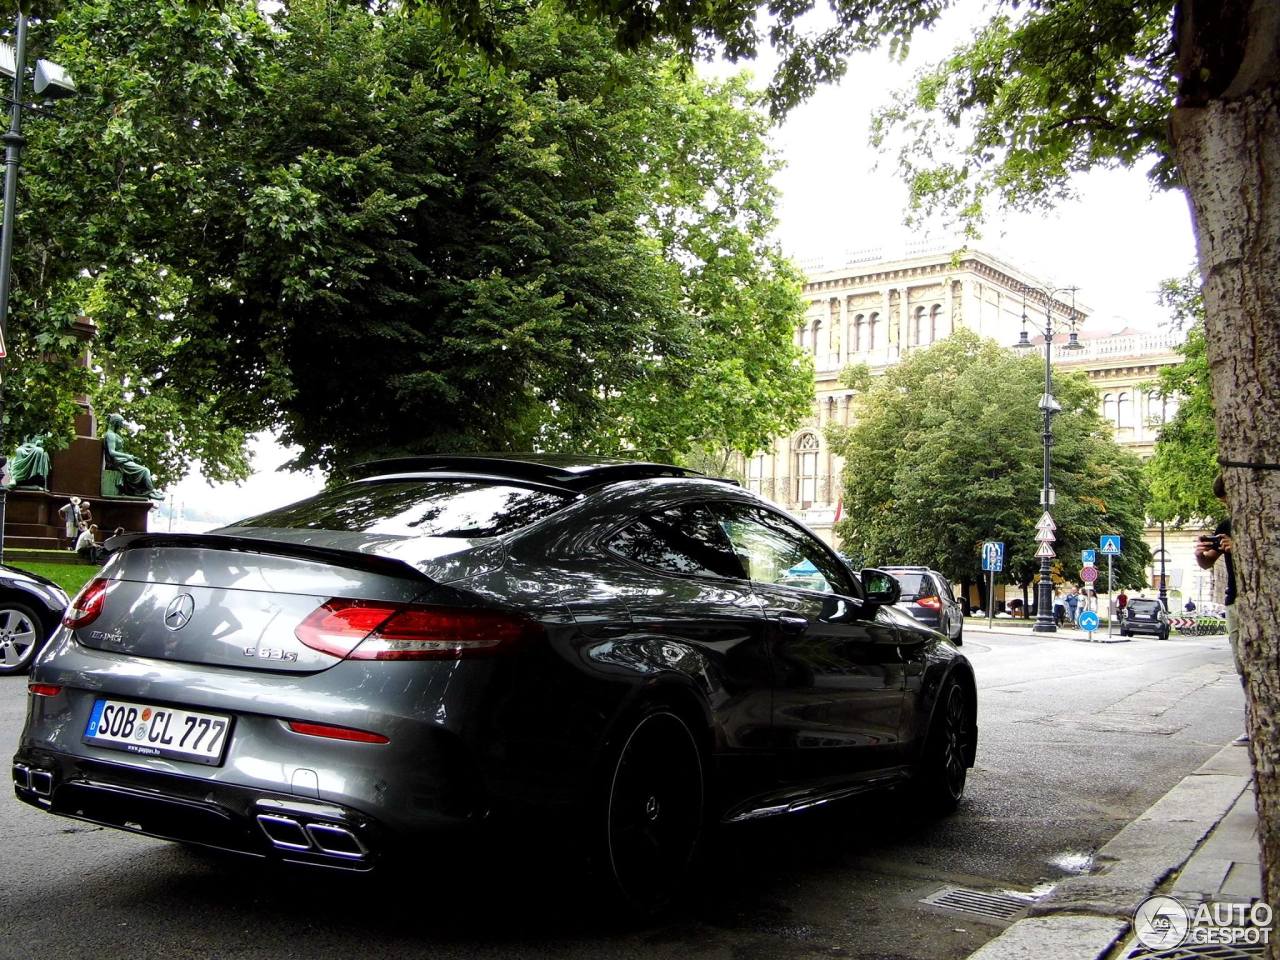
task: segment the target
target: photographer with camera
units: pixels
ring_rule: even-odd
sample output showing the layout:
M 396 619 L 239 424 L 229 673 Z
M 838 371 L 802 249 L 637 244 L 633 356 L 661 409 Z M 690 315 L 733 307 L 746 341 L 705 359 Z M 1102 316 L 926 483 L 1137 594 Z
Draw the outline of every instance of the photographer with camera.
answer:
M 1239 621 L 1236 612 L 1237 585 L 1234 566 L 1231 518 L 1228 516 L 1218 524 L 1212 536 L 1200 536 L 1195 549 L 1196 562 L 1203 569 L 1211 569 L 1220 557 L 1225 557 L 1226 587 L 1224 598 L 1229 639 L 1237 671 L 1244 683 L 1244 672 L 1241 658 Z M 1214 483 L 1214 496 L 1225 505 L 1227 501 L 1224 477 L 1220 473 Z M 1247 742 L 1247 736 L 1241 738 L 1236 742 Z

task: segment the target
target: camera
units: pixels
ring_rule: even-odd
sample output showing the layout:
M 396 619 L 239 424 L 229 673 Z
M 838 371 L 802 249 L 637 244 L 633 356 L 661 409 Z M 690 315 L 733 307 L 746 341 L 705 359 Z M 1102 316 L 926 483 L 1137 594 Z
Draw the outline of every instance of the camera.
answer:
M 1210 545 L 1218 552 L 1222 552 L 1222 535 L 1204 535 L 1199 537 L 1200 542 Z

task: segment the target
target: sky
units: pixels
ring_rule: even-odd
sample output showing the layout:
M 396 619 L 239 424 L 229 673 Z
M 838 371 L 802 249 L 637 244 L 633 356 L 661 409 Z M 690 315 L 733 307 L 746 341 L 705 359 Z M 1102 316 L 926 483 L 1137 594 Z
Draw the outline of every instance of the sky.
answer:
M 871 116 L 922 67 L 941 58 L 966 38 L 983 13 L 983 0 L 964 0 L 931 32 L 917 35 L 906 63 L 894 63 L 884 52 L 856 56 L 841 83 L 824 88 L 792 113 L 771 138 L 785 166 L 774 181 L 780 191 L 777 238 L 785 251 L 803 266 L 840 267 L 850 251 L 882 250 L 887 257 L 901 252 L 908 240 L 948 242 L 948 235 L 905 226 L 906 188 L 897 178 L 892 156 L 879 156 L 868 144 Z M 1077 198 L 1048 213 L 992 216 L 982 238 L 970 244 L 1016 265 L 1051 286 L 1078 286 L 1077 302 L 1092 312 L 1085 330 L 1111 332 L 1130 326 L 1155 331 L 1165 320 L 1154 300 L 1160 281 L 1187 273 L 1194 261 L 1195 249 L 1187 203 L 1181 193 L 1153 193 L 1141 169 L 1097 172 L 1075 179 Z M 297 500 L 321 488 L 322 476 L 276 472 L 291 454 L 266 434 L 253 441 L 255 474 L 247 483 L 211 485 L 195 474 L 171 488 L 175 531 L 198 531 Z M 767 53 L 748 67 L 762 86 L 772 69 L 772 58 Z M 167 530 L 169 503 L 151 522 L 152 529 Z M 701 72 L 719 76 L 740 67 L 711 63 Z

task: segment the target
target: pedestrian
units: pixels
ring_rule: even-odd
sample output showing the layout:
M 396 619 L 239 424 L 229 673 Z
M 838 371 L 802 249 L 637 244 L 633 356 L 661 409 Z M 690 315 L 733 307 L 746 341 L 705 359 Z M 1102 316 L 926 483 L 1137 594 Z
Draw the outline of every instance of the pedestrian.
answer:
M 1116 598 L 1116 608 L 1119 615 L 1123 616 L 1124 611 L 1127 606 L 1129 598 L 1124 592 L 1122 587 Z
M 1225 558 L 1226 586 L 1224 598 L 1228 636 L 1236 668 L 1243 685 L 1245 678 L 1240 643 L 1239 621 L 1236 612 L 1235 604 L 1238 596 L 1238 585 L 1235 573 L 1231 519 L 1229 515 L 1217 525 L 1213 534 L 1199 537 L 1195 550 L 1196 563 L 1203 569 L 1211 569 L 1219 558 Z M 1219 474 L 1214 483 L 1213 491 L 1216 498 L 1226 506 L 1227 500 L 1224 475 Z M 1236 743 L 1248 743 L 1246 735 L 1238 739 Z
M 94 521 L 90 501 L 85 499 L 80 502 L 80 518 L 86 525 L 93 525 Z
M 1053 603 L 1052 607 L 1054 623 L 1058 626 L 1064 625 L 1067 610 L 1065 602 L 1055 587 L 1053 594 Z
M 1190 613 L 1194 613 L 1196 610 L 1196 605 L 1193 599 L 1189 598 L 1184 606 L 1185 612 Z
M 74 550 L 85 562 L 92 562 L 96 545 L 97 525 L 90 526 L 82 523 L 80 532 L 75 544 Z
M 1073 627 L 1077 622 L 1081 597 L 1079 591 L 1079 587 L 1073 584 L 1070 591 L 1065 600 L 1068 616 Z
M 65 538 L 70 544 L 74 544 L 78 536 L 82 518 L 80 508 L 81 501 L 79 497 L 72 496 L 67 504 L 59 508 L 58 512 L 64 520 L 64 530 Z

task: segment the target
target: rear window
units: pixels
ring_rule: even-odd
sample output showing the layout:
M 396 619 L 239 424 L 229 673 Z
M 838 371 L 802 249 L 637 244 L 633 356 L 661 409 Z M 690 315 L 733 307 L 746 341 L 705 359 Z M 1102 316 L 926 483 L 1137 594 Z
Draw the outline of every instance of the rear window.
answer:
M 898 582 L 900 586 L 902 600 L 913 600 L 923 595 L 934 595 L 934 590 L 932 584 L 924 574 L 916 573 L 896 573 L 892 574 Z
M 1155 612 L 1159 607 L 1158 601 L 1140 600 L 1134 600 L 1129 602 L 1129 607 L 1133 612 L 1146 615 Z
M 237 523 L 232 526 L 307 529 L 373 533 L 403 536 L 474 538 L 498 536 L 513 532 L 559 510 L 573 499 L 573 495 L 513 485 L 479 481 L 399 480 L 354 483 L 326 491 L 308 499 Z

